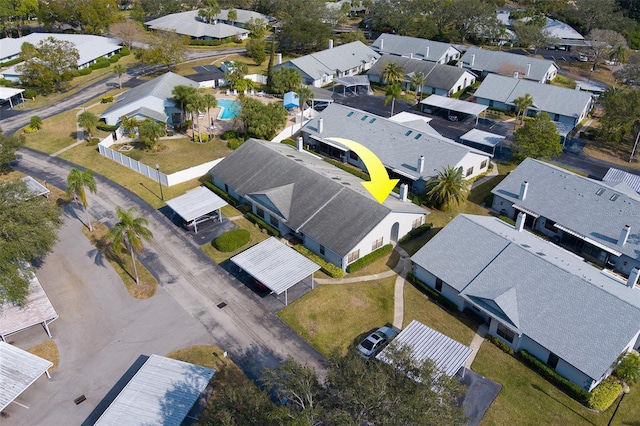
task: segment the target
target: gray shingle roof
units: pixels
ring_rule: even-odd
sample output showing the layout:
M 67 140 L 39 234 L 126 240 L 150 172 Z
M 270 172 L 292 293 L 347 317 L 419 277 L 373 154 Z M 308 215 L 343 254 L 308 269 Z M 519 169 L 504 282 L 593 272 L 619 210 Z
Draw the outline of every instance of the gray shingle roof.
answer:
M 457 81 L 467 72 L 470 78 L 475 77 L 471 72 L 465 69 L 453 66 L 439 64 L 432 62 L 391 55 L 383 55 L 366 74 L 380 76 L 387 63 L 392 62 L 398 64 L 403 70 L 405 74 L 405 81 L 410 81 L 412 75 L 419 73 L 423 73 L 426 77 L 426 86 L 434 87 L 439 89 L 448 90 L 452 89 Z
M 547 84 L 542 84 L 532 81 L 493 74 L 488 74 L 473 96 L 505 103 L 513 106 L 515 99 L 527 93 L 533 97 L 534 101 L 531 109 L 570 117 L 579 118 L 582 113 L 592 101 L 590 93 Z
M 455 46 L 450 44 L 426 39 L 383 33 L 372 43 L 371 48 L 380 53 L 386 53 L 403 56 L 409 56 L 413 54 L 415 58 L 437 62 L 442 59 L 448 49 Z M 427 57 L 427 47 L 429 47 L 429 52 Z M 383 45 L 380 50 L 381 41 Z
M 151 29 L 169 31 L 174 31 L 179 34 L 186 35 L 195 38 L 209 37 L 219 39 L 230 37 L 240 34 L 248 34 L 248 30 L 223 23 L 214 24 L 210 24 L 201 20 L 198 16 L 198 10 L 194 10 L 167 15 L 147 22 L 146 25 Z M 240 10 L 238 10 L 238 19 L 240 23 Z M 224 11 L 225 17 L 226 20 L 226 11 Z
M 276 67 L 293 65 L 314 80 L 320 80 L 324 74 L 331 75 L 337 71 L 344 72 L 362 65 L 380 57 L 381 56 L 370 48 L 359 41 L 349 43 L 290 60 L 288 65 L 286 62 L 281 65 Z
M 489 155 L 464 146 L 444 137 L 426 133 L 420 129 L 411 127 L 409 123 L 398 123 L 383 117 L 335 103 L 332 103 L 316 117 L 323 119 L 323 131 L 320 135 L 317 131 L 318 119 L 312 119 L 301 130 L 310 135 L 323 138 L 338 137 L 350 139 L 367 147 L 376 154 L 386 167 L 397 171 L 416 180 L 422 176 L 426 181 L 437 173 L 433 169 L 439 170 L 448 165 L 453 166 L 457 164 L 470 152 L 487 156 Z M 422 154 L 425 158 L 425 165 L 422 174 L 417 171 L 418 159 Z
M 253 139 L 246 142 L 214 167 L 210 173 L 223 181 L 244 197 L 250 194 L 252 199 L 259 203 L 265 199 L 254 195 L 259 194 L 266 194 L 267 202 L 276 207 L 289 227 L 305 234 L 343 257 L 347 254 L 384 218 L 390 213 L 391 209 L 339 183 L 335 180 L 321 174 L 307 166 L 304 161 L 295 161 L 287 157 L 287 151 L 293 151 L 293 148 Z M 274 200 L 269 200 L 267 195 L 275 191 L 278 195 Z
M 495 187 L 492 193 L 558 223 L 605 246 L 622 253 L 634 259 L 640 259 L 640 200 L 610 188 L 606 183 L 586 178 L 534 159 L 526 159 L 499 184 Z M 625 225 L 630 225 L 631 232 L 625 246 L 616 244 Z M 524 181 L 530 182 L 525 200 L 518 200 L 519 188 Z M 597 192 L 599 189 L 604 189 L 599 196 Z
M 640 292 L 623 285 L 560 248 L 525 231 L 519 232 L 512 226 L 494 217 L 459 215 L 411 258 L 415 263 L 437 275 L 448 271 L 462 271 L 449 273 L 465 298 L 486 310 L 506 324 L 526 335 L 594 379 L 599 379 L 638 332 L 640 321 Z
M 542 81 L 545 77 L 545 75 L 551 67 L 558 68 L 553 61 L 505 52 L 488 50 L 475 47 L 470 47 L 460 59 L 463 63 L 464 67 L 488 72 L 498 74 L 503 74 L 512 75 L 514 71 L 518 71 L 520 77 L 537 81 Z M 527 71 L 529 63 L 532 66 L 527 76 Z

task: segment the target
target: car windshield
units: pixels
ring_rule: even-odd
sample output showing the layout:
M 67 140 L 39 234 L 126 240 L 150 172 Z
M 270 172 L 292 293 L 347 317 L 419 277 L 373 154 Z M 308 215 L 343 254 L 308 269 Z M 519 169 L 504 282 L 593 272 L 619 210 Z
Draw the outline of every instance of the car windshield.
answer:
M 365 339 L 362 343 L 361 346 L 367 350 L 371 350 L 373 348 L 374 344 L 374 342 L 369 339 Z

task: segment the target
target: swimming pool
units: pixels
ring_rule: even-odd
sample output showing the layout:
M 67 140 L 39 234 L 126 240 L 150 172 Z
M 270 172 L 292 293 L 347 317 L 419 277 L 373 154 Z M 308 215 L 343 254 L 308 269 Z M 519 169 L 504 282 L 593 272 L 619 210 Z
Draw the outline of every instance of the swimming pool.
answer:
M 221 111 L 217 119 L 224 120 L 230 120 L 234 118 L 239 114 L 241 107 L 240 103 L 234 100 L 226 99 L 219 99 L 217 102 L 218 106 L 221 107 Z

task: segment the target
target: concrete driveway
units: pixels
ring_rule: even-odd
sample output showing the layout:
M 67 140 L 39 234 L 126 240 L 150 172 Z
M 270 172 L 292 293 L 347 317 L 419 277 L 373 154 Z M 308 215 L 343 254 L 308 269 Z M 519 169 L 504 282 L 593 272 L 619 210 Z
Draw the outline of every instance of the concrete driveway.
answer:
M 194 242 L 172 224 L 165 216 L 151 208 L 134 194 L 97 175 L 98 195 L 89 195 L 90 213 L 94 219 L 113 225 L 115 206 L 136 206 L 140 214 L 146 216 L 155 241 L 147 245 L 143 261 L 158 279 L 160 286 L 155 297 L 145 301 L 137 301 L 129 298 L 117 276 L 97 259 L 92 247 L 80 233 L 82 213 L 69 206 L 69 218 L 56 251 L 47 260 L 39 276 L 62 317 L 51 325 L 55 341 L 59 342 L 62 363 L 51 382 L 40 379 L 20 397 L 20 402 L 31 407 L 28 411 L 16 405 L 8 408 L 9 419 L 4 424 L 77 424 L 82 422 L 139 355 L 164 354 L 176 348 L 199 343 L 212 343 L 227 351 L 229 355 L 251 379 L 259 378 L 264 367 L 275 367 L 289 355 L 314 367 L 324 376 L 323 357 L 299 337 L 268 308 L 257 294 L 213 263 L 202 253 Z M 60 188 L 66 188 L 65 180 L 71 165 L 62 160 L 24 149 L 17 169 L 42 179 Z M 12 341 L 23 348 L 35 342 L 29 332 L 15 335 Z M 72 400 L 83 394 L 88 400 L 76 407 Z M 46 335 L 39 330 L 33 329 L 41 334 L 36 343 L 46 340 Z M 216 307 L 224 301 L 224 308 Z

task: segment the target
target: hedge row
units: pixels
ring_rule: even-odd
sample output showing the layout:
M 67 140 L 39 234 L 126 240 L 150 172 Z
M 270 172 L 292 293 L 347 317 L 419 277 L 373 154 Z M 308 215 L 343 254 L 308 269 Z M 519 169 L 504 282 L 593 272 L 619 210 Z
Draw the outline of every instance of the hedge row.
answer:
M 544 378 L 558 387 L 570 396 L 583 404 L 588 404 L 591 395 L 588 391 L 576 384 L 561 376 L 553 369 L 529 353 L 525 350 L 519 351 L 520 358 L 534 370 Z
M 23 61 L 23 57 L 19 57 L 14 59 L 0 63 L 0 67 L 9 67 L 17 64 Z
M 487 340 L 488 340 L 504 352 L 510 355 L 514 355 L 515 351 L 500 339 L 498 337 L 492 336 L 487 336 Z
M 247 219 L 261 227 L 261 228 L 266 230 L 268 234 L 272 236 L 279 237 L 280 233 L 277 229 L 272 226 L 268 224 L 263 220 L 254 214 L 250 212 L 248 212 L 247 214 L 246 212 Z
M 347 172 L 364 180 L 370 180 L 370 175 L 357 169 L 352 166 L 345 165 L 344 163 L 327 158 L 323 158 L 324 161 L 337 167 Z
M 216 186 L 211 182 L 210 181 L 206 181 L 202 184 L 209 189 L 217 195 L 224 199 L 227 203 L 235 207 L 238 205 L 238 201 L 236 200 L 224 191 Z
M 342 269 L 326 260 L 321 257 L 305 247 L 301 243 L 292 247 L 297 251 L 311 260 L 317 264 L 321 267 L 321 271 L 333 278 L 341 278 L 344 276 L 344 272 Z
M 88 75 L 92 72 L 92 68 L 90 67 L 86 67 L 88 68 L 84 68 L 77 71 L 77 75 L 79 76 L 83 76 Z
M 25 90 L 23 93 L 23 97 L 27 99 L 31 99 L 36 97 L 38 94 L 37 90 L 33 89 L 25 89 Z
M 431 229 L 433 225 L 432 223 L 426 223 L 412 230 L 400 239 L 399 243 L 404 243 L 418 237 L 423 235 Z
M 89 68 L 93 70 L 105 68 L 109 67 L 111 64 L 110 60 L 107 58 L 101 57 L 97 59 L 95 63 L 90 64 Z
M 458 309 L 457 305 L 420 280 L 414 276 L 412 271 L 407 273 L 406 280 L 418 288 L 430 298 L 435 300 L 441 305 L 447 309 L 451 311 L 457 311 Z
M 118 129 L 120 127 L 117 125 L 108 125 L 104 123 L 100 123 L 95 127 L 99 130 L 107 132 L 112 132 Z
M 249 242 L 251 237 L 249 231 L 245 229 L 240 228 L 225 233 L 221 235 L 215 239 L 214 244 L 217 249 L 222 252 L 232 252 L 243 246 Z
M 391 244 L 387 244 L 357 260 L 349 265 L 348 264 L 347 271 L 349 273 L 354 272 L 359 270 L 372 263 L 383 256 L 389 253 L 393 250 L 393 246 Z

